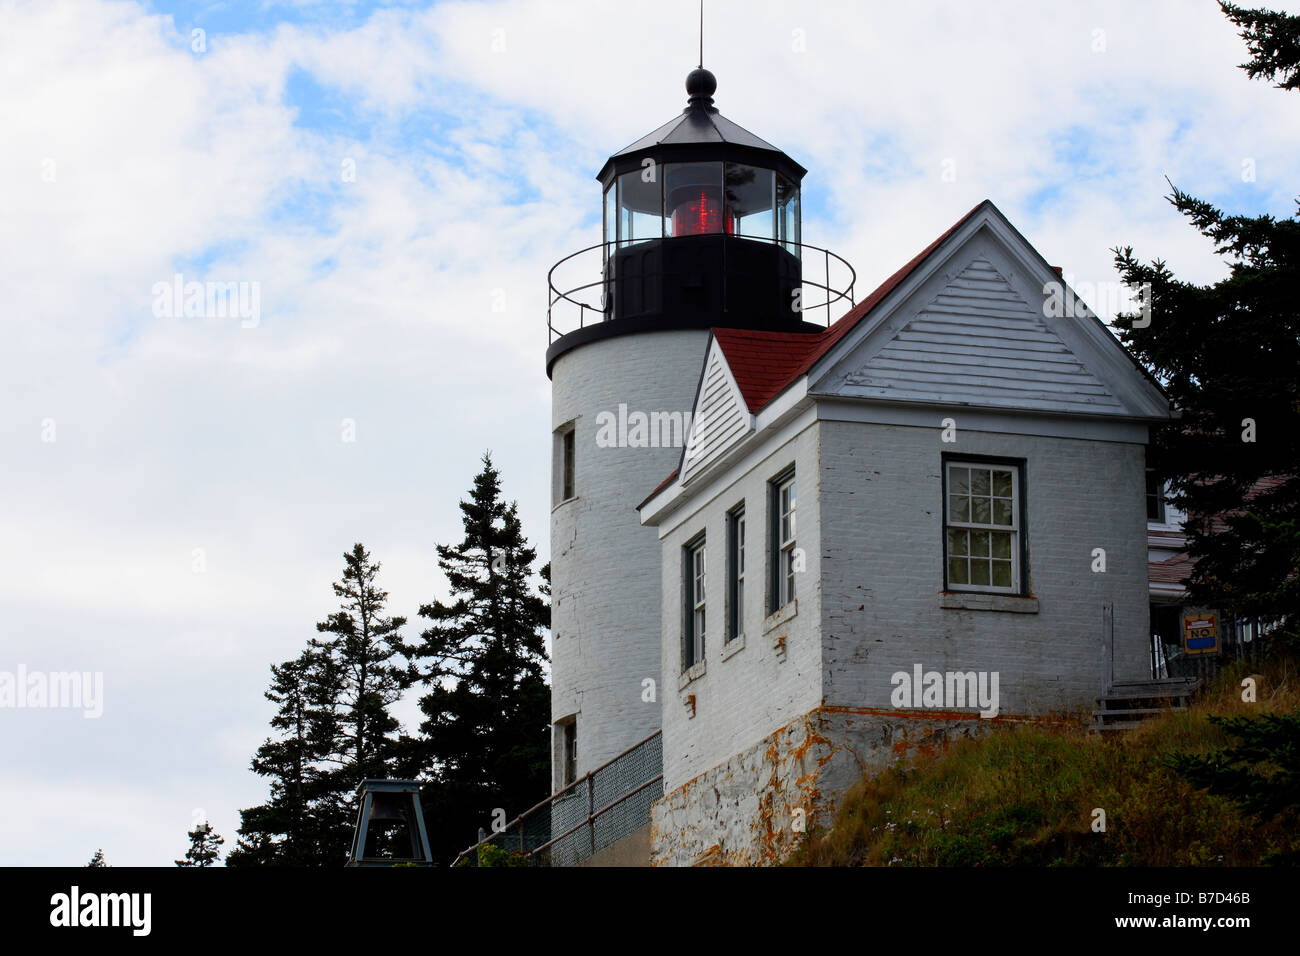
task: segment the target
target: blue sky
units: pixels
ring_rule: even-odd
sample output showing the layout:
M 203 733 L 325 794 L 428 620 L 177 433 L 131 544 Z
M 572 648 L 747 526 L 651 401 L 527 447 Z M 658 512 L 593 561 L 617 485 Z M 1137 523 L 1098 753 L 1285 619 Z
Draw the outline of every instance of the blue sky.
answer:
M 268 727 L 268 666 L 294 656 L 331 608 L 344 550 L 362 540 L 382 562 L 394 613 L 406 615 L 445 591 L 433 545 L 460 537 L 457 506 L 488 447 L 544 561 L 548 552 L 550 396 L 544 368 L 546 272 L 556 260 L 599 239 L 600 197 L 594 174 L 607 157 L 683 108 L 683 79 L 696 60 L 695 0 L 665 0 L 647 17 L 642 5 L 538 0 L 420 4 L 274 3 L 185 4 L 52 0 L 0 6 L 0 55 L 10 71 L 0 94 L 7 146 L 0 158 L 0 278 L 6 290 L 8 347 L 1 352 L 4 531 L 0 592 L 7 614 L 0 666 L 103 672 L 104 716 L 90 721 L 71 711 L 0 711 L 0 863 L 81 864 L 101 845 L 111 864 L 170 864 L 201 811 L 233 845 L 238 809 L 263 801 L 267 785 L 247 768 Z M 1293 97 L 1244 78 L 1242 44 L 1211 2 L 837 4 L 772 0 L 710 0 L 705 61 L 718 74 L 720 110 L 806 165 L 804 238 L 852 260 L 865 293 L 982 199 L 991 198 L 1047 259 L 1091 286 L 1115 281 L 1109 248 L 1122 243 L 1204 282 L 1225 267 L 1166 202 L 1167 181 L 1238 211 L 1291 215 L 1300 142 Z M 152 289 L 180 272 L 190 281 L 258 284 L 260 322 L 156 314 Z M 193 28 L 207 31 L 202 52 L 192 49 Z

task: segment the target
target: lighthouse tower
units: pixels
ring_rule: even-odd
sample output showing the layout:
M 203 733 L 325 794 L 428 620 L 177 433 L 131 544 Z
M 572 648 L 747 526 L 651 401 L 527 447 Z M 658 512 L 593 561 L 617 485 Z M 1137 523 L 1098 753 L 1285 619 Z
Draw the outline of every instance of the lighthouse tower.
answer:
M 551 270 L 546 367 L 552 382 L 553 441 L 551 546 L 553 785 L 558 790 L 660 729 L 660 698 L 676 689 L 662 687 L 660 602 L 662 571 L 656 529 L 640 525 L 636 508 L 674 469 L 682 456 L 711 327 L 815 333 L 823 328 L 803 320 L 799 190 L 805 170 L 783 152 L 722 116 L 714 106 L 715 76 L 701 67 L 687 76 L 688 105 L 680 115 L 608 159 L 597 176 L 603 190 L 603 242 L 563 259 Z

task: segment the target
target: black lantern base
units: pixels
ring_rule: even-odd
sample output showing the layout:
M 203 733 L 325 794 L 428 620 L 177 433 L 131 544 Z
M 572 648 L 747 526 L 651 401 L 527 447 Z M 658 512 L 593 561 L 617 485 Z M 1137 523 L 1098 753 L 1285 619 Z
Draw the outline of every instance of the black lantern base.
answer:
M 801 285 L 801 261 L 775 242 L 740 238 L 721 233 L 650 240 L 629 244 L 615 251 L 606 265 L 606 316 L 608 321 L 664 319 L 686 321 L 691 327 L 699 324 L 778 331 L 798 331 L 803 322 L 795 296 Z

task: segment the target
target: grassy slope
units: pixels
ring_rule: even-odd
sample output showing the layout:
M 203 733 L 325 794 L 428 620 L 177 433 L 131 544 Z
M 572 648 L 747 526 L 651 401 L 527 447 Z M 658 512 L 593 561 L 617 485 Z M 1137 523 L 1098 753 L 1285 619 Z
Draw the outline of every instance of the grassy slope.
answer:
M 1086 728 L 1054 729 L 1021 726 L 998 729 L 979 740 L 960 742 L 907 768 L 901 765 L 855 786 L 847 795 L 829 832 L 811 834 L 791 861 L 794 865 L 1024 866 L 1131 865 L 1154 866 L 1257 865 L 1271 852 L 1300 846 L 1295 826 L 1280 820 L 1264 823 L 1242 815 L 1226 800 L 1195 790 L 1164 766 L 1164 756 L 1176 752 L 1203 752 L 1225 745 L 1230 740 L 1206 719 L 1211 714 L 1254 714 L 1300 708 L 1300 674 L 1293 659 L 1263 668 L 1256 704 L 1241 703 L 1240 680 L 1250 670 L 1243 665 L 1225 675 L 1187 711 L 1159 715 L 1139 729 L 1104 736 L 1087 734 Z M 1094 807 L 1106 810 L 1106 832 L 1092 832 Z

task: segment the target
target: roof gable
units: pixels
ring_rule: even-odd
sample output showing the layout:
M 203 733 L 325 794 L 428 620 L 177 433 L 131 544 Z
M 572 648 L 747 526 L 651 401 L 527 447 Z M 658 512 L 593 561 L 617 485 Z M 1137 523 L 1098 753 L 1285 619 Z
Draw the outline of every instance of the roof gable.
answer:
M 865 311 L 858 321 L 808 364 L 809 393 L 894 402 L 951 405 L 1123 418 L 1156 419 L 1168 417 L 1168 403 L 1161 391 L 1099 319 L 1083 306 L 1072 315 L 1055 316 L 1048 300 L 1077 301 L 1058 275 L 988 201 L 968 214 Z
M 1019 408 L 1033 406 L 1044 410 L 1092 413 L 1121 413 L 1125 410 L 1110 388 L 1079 360 L 1044 317 L 1041 306 L 1035 309 L 990 258 L 978 253 L 965 259 L 964 268 L 950 277 L 923 307 L 897 324 L 887 339 L 881 337 L 874 349 L 862 349 L 838 379 L 836 390 L 839 395 Z
M 710 342 L 693 410 L 689 441 L 683 451 L 679 472 L 682 484 L 686 484 L 718 460 L 754 428 L 754 420 L 740 386 L 733 374 L 717 337 L 722 330 L 717 330 Z

